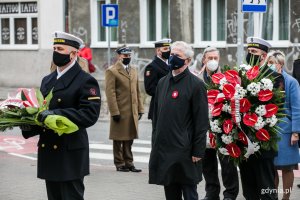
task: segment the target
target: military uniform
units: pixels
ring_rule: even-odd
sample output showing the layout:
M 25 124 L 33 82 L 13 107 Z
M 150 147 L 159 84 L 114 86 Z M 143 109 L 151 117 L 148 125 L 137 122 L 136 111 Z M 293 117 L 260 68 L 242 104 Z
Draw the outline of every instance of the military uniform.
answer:
M 49 75 L 43 78 L 40 89 L 44 97 L 48 95 L 52 91 L 53 96 L 49 105 L 49 111 L 57 115 L 65 116 L 79 127 L 79 130 L 73 133 L 60 136 L 52 130 L 36 126 L 32 127 L 30 131 L 22 131 L 23 137 L 28 138 L 35 135 L 39 135 L 38 148 L 38 178 L 46 179 L 47 192 L 49 200 L 66 199 L 83 199 L 84 186 L 83 181 L 84 176 L 89 175 L 89 143 L 86 129 L 96 123 L 99 116 L 101 103 L 100 90 L 96 79 L 82 70 L 78 63 L 74 60 L 67 72 L 58 78 L 58 73 L 56 70 Z M 65 35 L 58 35 L 62 37 Z
M 273 200 L 277 198 L 274 192 L 266 193 L 262 191 L 267 188 L 271 191 L 275 191 L 275 173 L 274 158 L 277 154 L 277 152 L 271 149 L 272 150 L 261 150 L 259 155 L 252 155 L 246 160 L 240 163 L 239 165 L 244 197 L 248 200 L 257 199 L 264 199 Z M 268 42 L 260 38 L 252 37 L 247 38 L 248 47 L 260 49 L 267 52 L 271 46 Z M 264 68 L 262 73 L 265 73 L 265 77 L 270 75 L 276 78 L 274 84 L 274 88 L 281 88 L 284 92 L 284 79 L 282 75 L 267 68 Z M 281 101 L 284 102 L 284 99 Z
M 146 66 L 144 73 L 144 83 L 145 89 L 147 94 L 151 96 L 151 99 L 148 114 L 148 119 L 152 120 L 153 112 L 154 101 L 156 89 L 158 82 L 161 78 L 168 74 L 169 70 L 168 66 L 167 61 L 165 61 L 161 58 L 156 55 L 152 62 Z M 170 46 L 171 40 L 169 39 L 163 39 L 165 40 L 157 41 L 155 44 L 155 48 Z
M 134 139 L 138 138 L 138 121 L 139 117 L 143 112 L 143 105 L 141 97 L 139 88 L 138 73 L 136 69 L 129 64 L 126 66 L 119 60 L 113 65 L 108 68 L 105 73 L 105 84 L 107 100 L 109 110 L 112 117 L 119 116 L 119 120 L 115 121 L 113 117 L 110 124 L 110 130 L 109 139 L 113 140 L 114 163 L 118 171 L 128 171 L 134 167 L 133 160 L 133 155 L 131 150 Z M 119 54 L 127 54 L 131 53 L 131 51 L 124 49 L 124 51 L 119 49 L 116 51 L 121 53 Z

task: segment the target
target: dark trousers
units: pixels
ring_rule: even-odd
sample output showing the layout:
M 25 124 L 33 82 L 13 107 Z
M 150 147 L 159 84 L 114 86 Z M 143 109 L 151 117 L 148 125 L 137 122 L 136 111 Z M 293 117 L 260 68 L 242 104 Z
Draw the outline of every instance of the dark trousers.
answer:
M 182 195 L 184 198 L 184 200 L 198 200 L 197 185 L 193 185 L 175 184 L 170 184 L 172 185 L 164 186 L 166 200 L 182 200 Z
M 124 141 L 120 141 L 114 140 L 113 143 L 113 147 L 114 163 L 116 167 L 126 166 L 131 167 L 129 166 L 133 166 L 133 156 L 131 148 L 132 148 L 133 140 Z
M 276 200 L 275 187 L 275 168 L 273 163 L 274 159 L 272 158 L 264 158 L 260 156 L 251 155 L 247 161 L 243 161 L 240 165 L 240 171 L 241 179 L 243 190 L 243 195 L 246 200 Z
M 84 186 L 83 179 L 79 179 L 77 180 L 62 182 L 58 182 L 50 181 L 46 180 L 46 185 L 48 200 L 84 200 L 84 192 L 85 188 Z
M 206 197 L 207 197 L 211 200 L 217 200 L 221 198 L 219 196 L 220 192 L 220 182 L 218 176 L 218 168 L 217 153 L 215 149 L 206 148 L 205 153 L 202 163 L 203 169 L 203 174 L 205 179 L 205 183 Z M 230 161 L 228 157 L 221 157 L 220 155 L 219 159 L 221 167 L 221 172 L 223 184 L 225 188 L 223 195 L 225 197 L 236 199 L 237 196 L 239 191 L 239 184 L 237 168 L 232 161 Z

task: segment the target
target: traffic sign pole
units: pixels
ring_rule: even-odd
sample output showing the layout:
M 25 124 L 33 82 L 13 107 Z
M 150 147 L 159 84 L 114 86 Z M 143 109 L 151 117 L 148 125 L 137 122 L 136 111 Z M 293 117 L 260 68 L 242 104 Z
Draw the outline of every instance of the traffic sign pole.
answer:
M 107 55 L 108 57 L 108 67 L 112 64 L 110 63 L 111 59 L 111 53 L 110 49 L 111 35 L 111 27 L 118 27 L 118 5 L 116 4 L 103 4 L 101 5 L 102 19 L 101 24 L 103 27 L 107 27 L 107 31 L 108 47 Z
M 108 67 L 110 67 L 110 59 L 111 61 L 110 57 L 111 59 L 110 48 L 111 32 L 111 28 L 110 27 L 106 27 L 108 28 Z
M 238 2 L 238 26 L 237 45 L 237 67 L 239 67 L 242 63 L 244 55 L 244 39 L 243 28 L 244 30 L 243 17 L 244 17 L 241 8 L 241 0 L 237 0 Z

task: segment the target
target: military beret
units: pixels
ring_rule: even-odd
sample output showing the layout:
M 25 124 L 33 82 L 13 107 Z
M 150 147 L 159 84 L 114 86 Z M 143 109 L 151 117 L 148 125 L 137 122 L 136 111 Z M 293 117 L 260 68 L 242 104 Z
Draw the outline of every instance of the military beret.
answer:
M 155 47 L 155 48 L 162 47 L 170 46 L 172 41 L 171 39 L 163 39 L 158 41 L 157 41 L 154 43 Z
M 120 47 L 115 50 L 117 52 L 115 53 L 122 54 L 131 54 L 132 52 L 132 51 L 129 47 L 123 46 L 121 47 Z
M 247 45 L 248 49 L 250 47 L 260 49 L 266 52 L 268 52 L 268 51 L 271 46 L 272 45 L 265 40 L 261 38 L 255 37 L 248 37 L 247 40 Z
M 57 31 L 53 33 L 54 37 L 54 41 L 53 44 L 61 44 L 71 46 L 77 49 L 79 49 L 83 47 L 84 45 L 83 41 L 79 38 L 71 34 L 65 32 Z

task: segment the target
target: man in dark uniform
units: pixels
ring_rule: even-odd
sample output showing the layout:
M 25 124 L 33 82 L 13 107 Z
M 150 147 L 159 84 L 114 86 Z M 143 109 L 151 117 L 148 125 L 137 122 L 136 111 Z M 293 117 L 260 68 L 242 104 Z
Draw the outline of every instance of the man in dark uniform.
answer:
M 224 193 L 223 191 L 224 200 L 235 200 L 239 192 L 239 184 L 237 168 L 232 160 L 230 160 L 228 156 L 217 156 L 217 150 L 209 146 L 205 151 L 205 155 L 203 159 L 203 173 L 205 180 L 205 188 L 206 194 L 203 200 L 219 200 L 220 188 L 221 190 L 218 174 L 218 162 L 217 157 L 219 157 L 219 161 L 221 166 L 221 173 L 223 184 L 225 188 Z M 214 47 L 207 47 L 203 53 L 202 63 L 203 68 L 197 76 L 207 84 L 211 84 L 211 74 L 221 71 L 219 66 L 220 54 L 218 49 Z
M 66 117 L 78 126 L 79 130 L 73 133 L 60 136 L 51 130 L 37 126 L 21 127 L 23 136 L 28 138 L 39 134 L 38 151 L 38 178 L 45 179 L 47 191 L 48 200 L 83 200 L 84 192 L 84 176 L 89 175 L 89 143 L 86 129 L 96 123 L 99 116 L 101 103 L 100 90 L 96 79 L 82 70 L 76 60 L 79 47 L 83 43 L 81 39 L 67 33 L 57 31 L 54 33 L 53 58 L 53 62 L 58 68 L 49 75 L 43 78 L 40 89 L 44 97 L 52 91 L 53 96 L 49 105 L 49 110 L 42 111 L 38 116 L 38 121 L 43 122 L 50 115 L 60 115 Z
M 152 120 L 153 112 L 154 99 L 157 85 L 159 80 L 163 77 L 168 74 L 169 70 L 168 64 L 168 60 L 170 55 L 170 49 L 171 39 L 165 39 L 155 42 L 155 47 L 156 55 L 152 62 L 148 65 L 146 66 L 144 74 L 144 84 L 146 92 L 146 93 L 152 97 L 151 100 L 149 109 L 148 118 Z
M 300 85 L 300 58 L 299 58 L 295 60 L 293 64 L 293 70 L 292 74 L 295 79 L 296 77 L 296 79 Z M 298 144 L 300 148 L 300 140 L 298 140 Z M 298 184 L 297 187 L 300 188 L 300 184 Z
M 240 163 L 240 171 L 241 179 L 243 190 L 243 194 L 246 200 L 256 200 L 260 199 L 265 200 L 275 200 L 277 196 L 274 191 L 275 191 L 275 174 L 274 157 L 278 154 L 273 150 L 260 150 L 260 154 L 252 155 L 246 160 Z M 265 76 L 272 75 L 275 79 L 274 87 L 281 88 L 284 92 L 284 80 L 282 75 L 272 70 L 265 66 L 265 61 L 267 57 L 267 53 L 271 45 L 266 41 L 260 38 L 254 37 L 247 37 L 247 43 L 248 47 L 247 48 L 248 53 L 246 57 L 247 63 L 252 64 L 257 64 L 261 67 L 266 67 L 262 70 L 265 72 Z M 265 192 L 267 188 L 271 192 Z M 284 99 L 281 100 L 284 102 Z
M 294 61 L 293 66 L 293 70 L 292 74 L 293 76 L 298 82 L 300 85 L 300 58 L 298 58 L 298 59 Z
M 191 47 L 184 42 L 180 41 L 172 44 L 170 61 L 171 71 L 158 82 L 155 98 L 153 117 L 152 148 L 149 164 L 149 184 L 156 184 L 164 186 L 165 194 L 167 200 L 173 200 L 182 199 L 182 194 L 185 200 L 198 200 L 197 185 L 202 179 L 202 172 L 201 159 L 203 158 L 206 144 L 206 133 L 208 129 L 208 105 L 206 89 L 204 83 L 190 72 L 188 68 L 194 53 Z

